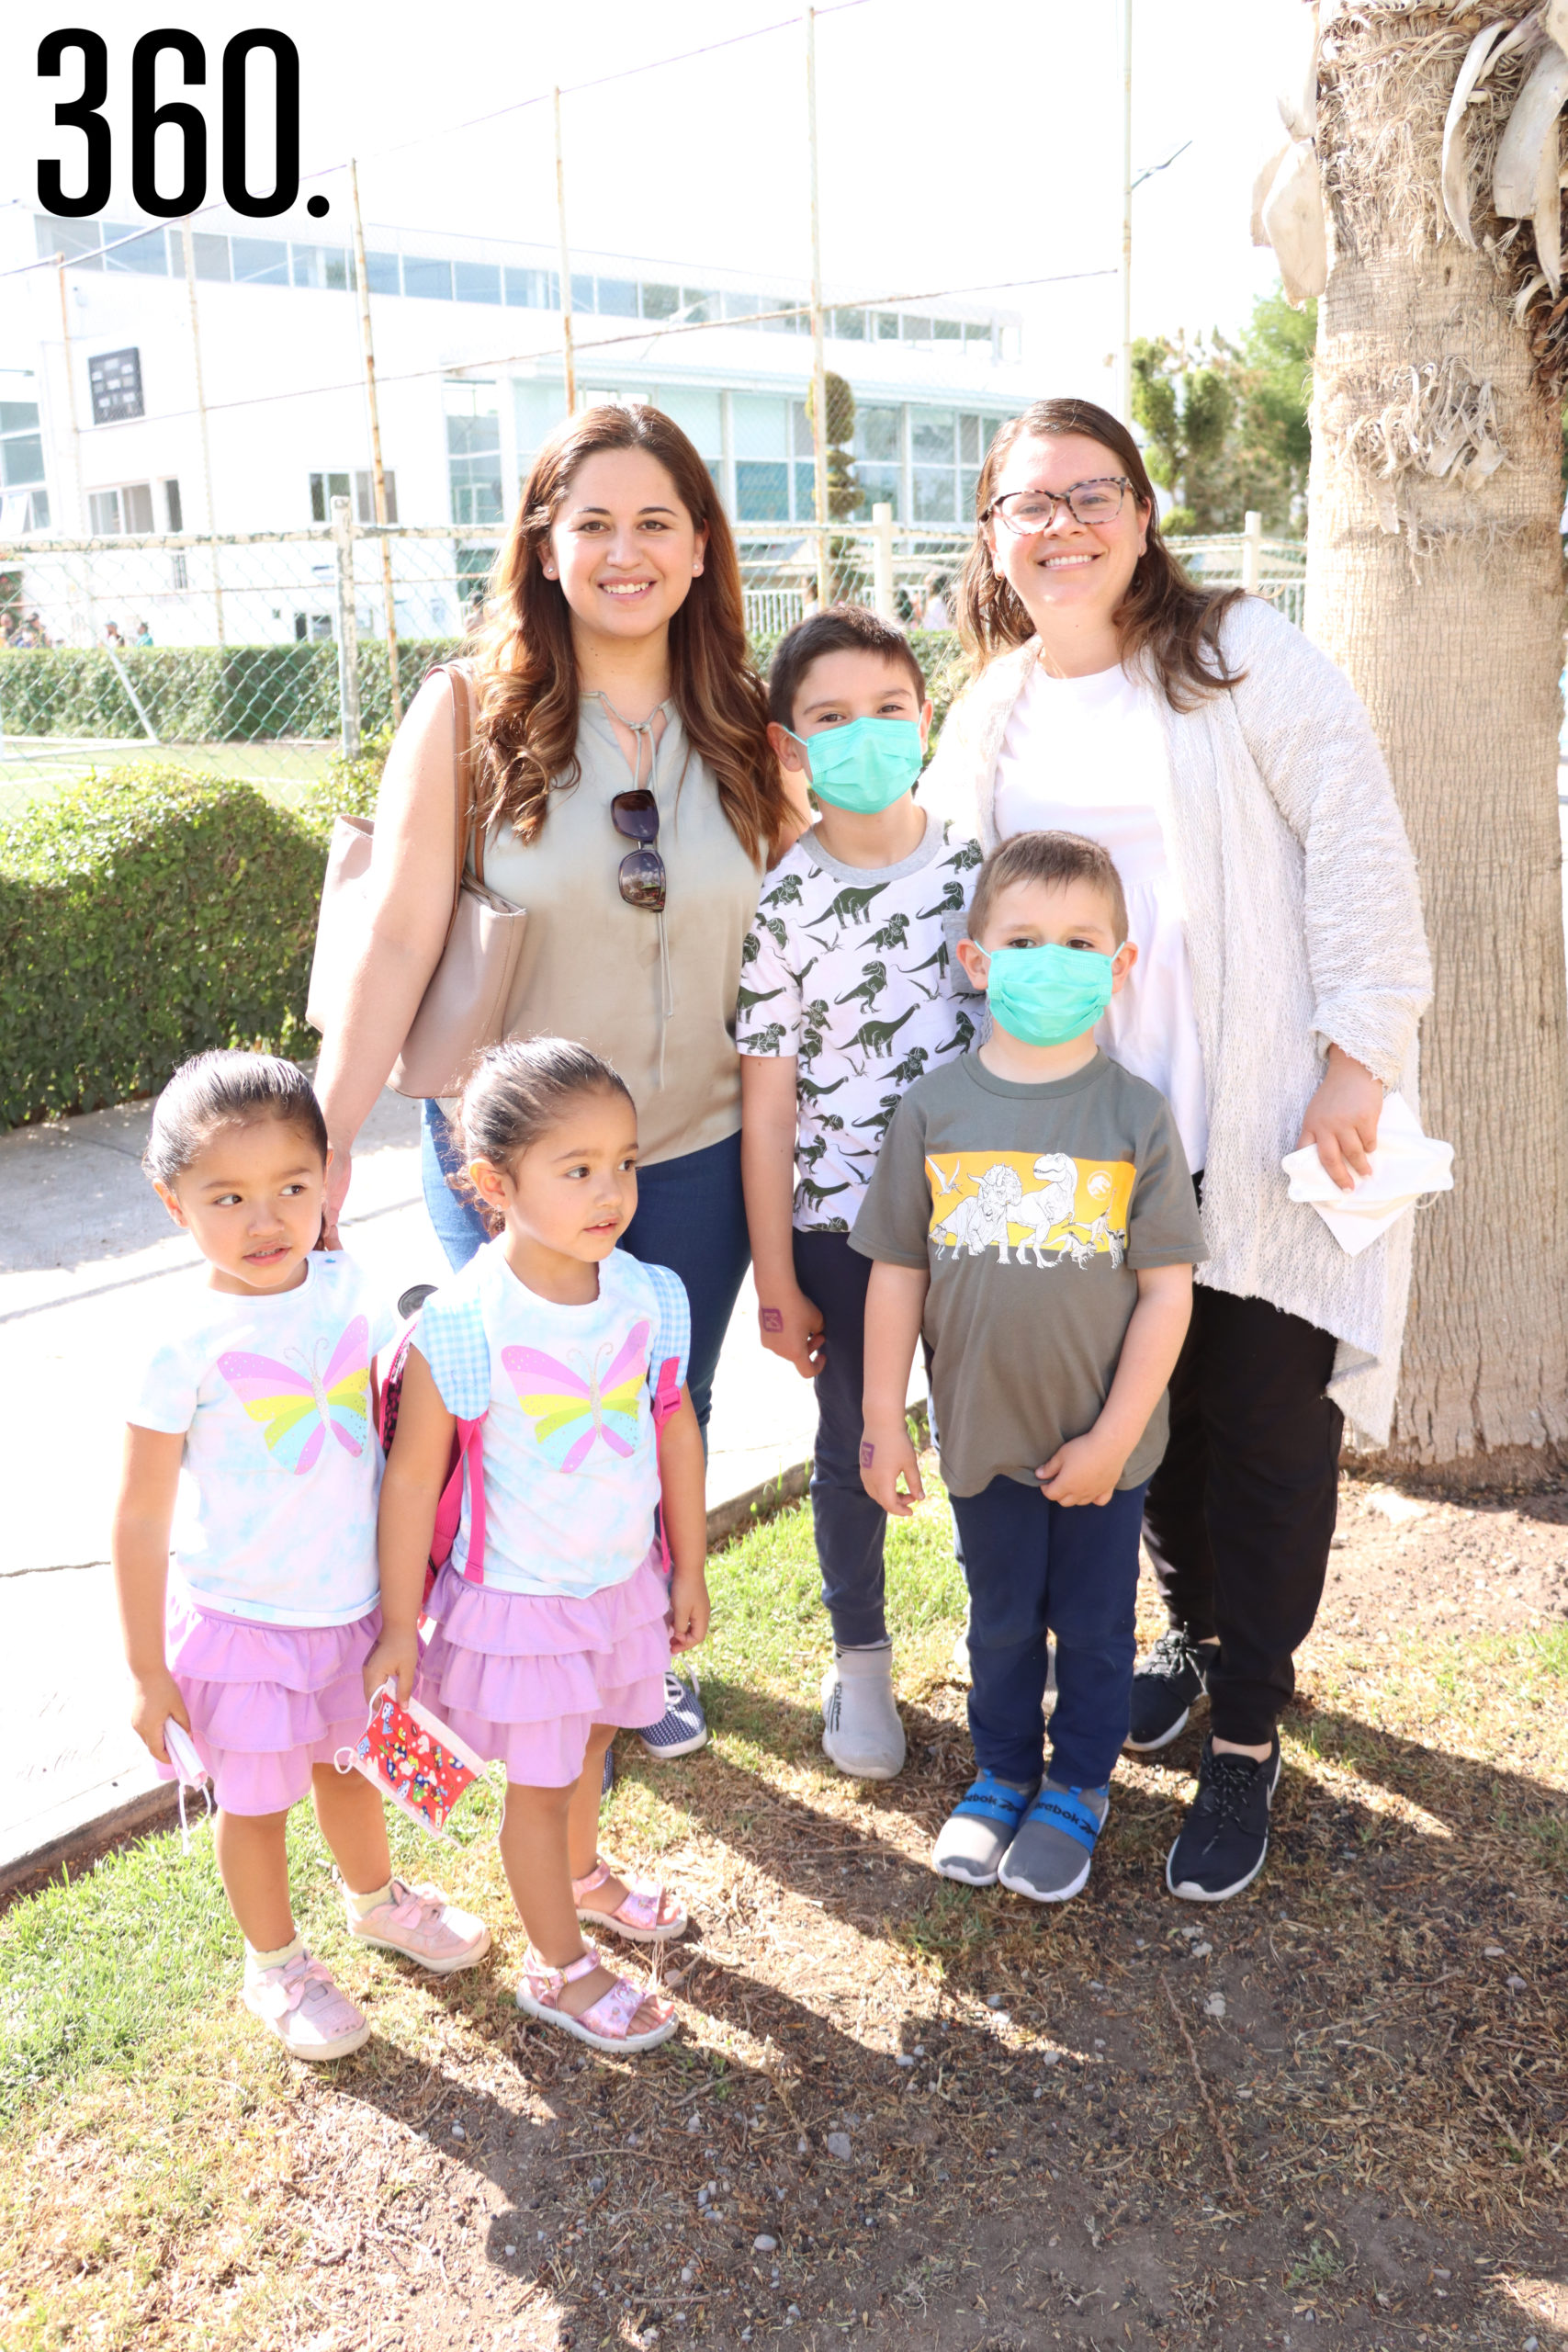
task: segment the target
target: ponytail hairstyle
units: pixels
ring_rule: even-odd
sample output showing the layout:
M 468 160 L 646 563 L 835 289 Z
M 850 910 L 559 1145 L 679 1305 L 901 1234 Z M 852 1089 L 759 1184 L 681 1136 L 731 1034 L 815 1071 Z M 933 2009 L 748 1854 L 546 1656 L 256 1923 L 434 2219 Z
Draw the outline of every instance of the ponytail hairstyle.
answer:
M 714 773 L 722 808 L 738 840 L 759 865 L 784 828 L 788 814 L 778 770 L 766 739 L 767 698 L 750 657 L 739 562 L 730 528 L 709 470 L 684 433 L 657 408 L 605 403 L 563 421 L 537 454 L 492 573 L 475 676 L 479 709 L 476 735 L 488 756 L 492 792 L 481 812 L 487 823 L 504 817 L 525 843 L 537 839 L 547 819 L 549 793 L 576 785 L 580 690 L 569 607 L 561 583 L 546 576 L 541 563 L 552 528 L 583 461 L 606 450 L 646 450 L 668 473 L 678 500 L 706 537 L 703 568 L 669 625 L 671 695 L 690 742 Z
M 509 1172 L 520 1156 L 563 1121 L 573 1102 L 587 1094 L 620 1095 L 636 1113 L 629 1089 L 613 1067 L 584 1046 L 564 1038 L 545 1036 L 505 1041 L 487 1052 L 469 1076 L 449 1125 L 463 1164 L 482 1159 Z M 488 1220 L 495 1221 L 487 1203 L 479 1203 Z
M 1084 435 L 1103 447 L 1129 482 L 1134 498 L 1147 510 L 1146 543 L 1122 602 L 1111 617 L 1120 635 L 1122 664 L 1130 669 L 1144 656 L 1170 707 L 1183 713 L 1241 681 L 1226 665 L 1218 639 L 1224 616 L 1246 594 L 1240 589 L 1205 589 L 1193 583 L 1160 537 L 1155 492 L 1138 448 L 1127 428 L 1107 411 L 1085 400 L 1054 399 L 1036 402 L 1000 427 L 985 458 L 976 488 L 976 537 L 964 563 L 956 598 L 956 626 L 978 669 L 1034 636 L 1034 625 L 1010 584 L 995 571 L 985 531 L 1005 460 L 1019 439 Z
M 295 1127 L 325 1166 L 329 1146 L 324 1120 L 310 1079 L 298 1065 L 273 1055 L 216 1049 L 188 1059 L 177 1069 L 158 1098 L 142 1166 L 152 1180 L 170 1188 L 220 1129 L 271 1118 Z

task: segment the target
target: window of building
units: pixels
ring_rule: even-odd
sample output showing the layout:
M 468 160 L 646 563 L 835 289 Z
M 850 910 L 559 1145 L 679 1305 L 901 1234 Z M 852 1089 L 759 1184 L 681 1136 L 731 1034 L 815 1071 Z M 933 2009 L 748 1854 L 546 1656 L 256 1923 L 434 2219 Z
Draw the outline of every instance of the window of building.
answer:
M 166 530 L 174 536 L 184 532 L 183 508 L 179 481 L 168 478 L 162 484 L 164 498 Z
M 770 300 L 758 293 L 727 291 L 723 296 L 723 315 L 726 320 L 739 320 L 756 317 L 761 311 L 777 306 Z
M 94 423 L 98 425 L 141 418 L 144 413 L 139 348 L 131 347 L 89 356 L 88 368 Z
M 89 493 L 90 529 L 93 537 L 151 534 L 153 528 L 151 484 L 142 482 Z
M 962 343 L 964 334 L 964 322 L 938 317 L 932 322 L 934 339 L 938 341 L 956 341 Z
M 320 524 L 331 523 L 332 518 L 332 501 L 338 497 L 348 498 L 351 492 L 349 473 L 344 472 L 311 473 L 310 477 L 310 509 L 312 522 Z
M 331 290 L 348 290 L 350 280 L 346 250 L 343 249 L 294 244 L 292 248 L 292 282 L 297 287 L 310 287 Z
M 373 471 L 367 469 L 355 472 L 355 490 L 356 518 L 360 524 L 373 525 L 376 521 L 375 481 Z M 395 469 L 384 469 L 383 481 L 389 525 L 395 525 L 398 520 Z
M 573 311 L 593 314 L 596 309 L 595 280 L 592 274 L 574 274 L 571 278 L 571 301 Z
M 558 308 L 558 282 L 557 273 L 543 269 L 506 266 L 503 270 L 504 299 L 508 306 L 551 310 Z
M 681 307 L 682 296 L 678 286 L 644 282 L 641 288 L 642 301 L 642 316 L 650 319 L 671 319 Z
M 877 340 L 896 341 L 899 339 L 900 323 L 897 312 L 879 311 L 874 314 L 875 336 Z
M 0 492 L 0 537 L 16 537 L 33 531 L 47 530 L 50 526 L 50 507 L 47 491 L 39 489 L 28 491 Z
M 794 467 L 795 516 L 796 520 L 811 521 L 816 519 L 815 476 L 815 454 L 809 416 L 805 401 L 791 402 Z
M 445 389 L 449 481 L 453 522 L 462 525 L 488 525 L 502 523 L 505 514 L 501 462 L 500 417 L 494 383 L 448 382 Z
M 286 285 L 289 282 L 288 248 L 283 241 L 237 238 L 231 239 L 231 261 L 232 276 L 235 282 Z
M 45 478 L 42 440 L 37 428 L 39 412 L 33 403 L 0 403 L 0 484 L 11 488 L 41 483 Z
M 139 234 L 136 223 L 102 223 L 103 243 L 107 249 L 103 260 L 108 271 L 125 271 L 144 274 L 169 275 L 169 267 L 164 229 L 161 226 Z
M 367 251 L 366 256 L 367 283 L 370 293 L 397 296 L 401 291 L 399 256 L 394 253 Z
M 829 313 L 829 331 L 834 337 L 843 340 L 865 340 L 867 335 L 867 314 L 860 309 L 837 308 Z
M 403 289 L 406 296 L 447 300 L 452 300 L 452 266 L 449 261 L 404 254 L 402 261 Z
M 900 406 L 857 403 L 854 443 L 856 481 L 861 492 L 860 514 L 869 515 L 874 503 L 890 503 L 896 520 L 901 517 L 903 410 Z
M 790 519 L 790 403 L 783 398 L 736 391 L 731 399 L 735 462 L 737 518 L 741 521 L 786 522 Z
M 597 304 L 600 314 L 636 317 L 639 314 L 638 286 L 637 281 L 600 277 L 597 281 Z
M 39 259 L 49 259 L 58 254 L 75 267 L 102 269 L 100 226 L 96 222 L 41 214 L 35 216 L 35 233 Z
M 193 257 L 197 280 L 229 281 L 231 275 L 230 243 L 228 236 L 194 231 L 192 236 Z M 173 263 L 173 274 L 184 276 L 184 254 L 183 237 L 177 235 L 170 239 Z
M 502 300 L 501 271 L 498 265 L 458 261 L 453 266 L 455 299 L 459 301 L 501 305 Z
M 513 387 L 515 437 L 519 463 L 525 474 L 534 456 L 565 413 L 564 386 L 560 380 L 515 380 Z

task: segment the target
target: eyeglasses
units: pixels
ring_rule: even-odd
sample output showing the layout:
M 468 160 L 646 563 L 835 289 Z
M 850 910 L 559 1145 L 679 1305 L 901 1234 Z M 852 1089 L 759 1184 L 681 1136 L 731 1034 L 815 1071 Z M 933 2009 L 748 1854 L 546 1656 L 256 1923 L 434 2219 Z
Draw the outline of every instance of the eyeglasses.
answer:
M 667 872 L 661 856 L 655 846 L 660 828 L 660 813 L 653 791 L 641 787 L 615 795 L 611 801 L 611 817 L 618 833 L 640 845 L 622 858 L 618 874 L 620 895 L 626 904 L 651 911 L 663 912 L 666 901 Z
M 1126 477 L 1108 477 L 1076 483 L 1061 494 L 1045 491 L 1021 491 L 1009 493 L 992 502 L 984 519 L 998 518 L 1017 537 L 1035 535 L 1050 526 L 1059 506 L 1066 505 L 1076 521 L 1084 526 L 1109 524 L 1119 514 L 1129 481 Z

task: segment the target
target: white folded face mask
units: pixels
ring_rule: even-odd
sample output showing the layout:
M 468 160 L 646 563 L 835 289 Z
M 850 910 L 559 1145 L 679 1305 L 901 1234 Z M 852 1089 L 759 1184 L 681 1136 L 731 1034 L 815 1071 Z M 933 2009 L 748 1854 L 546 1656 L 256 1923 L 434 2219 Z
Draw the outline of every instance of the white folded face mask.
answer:
M 1348 1254 L 1358 1254 L 1386 1231 L 1425 1194 L 1453 1189 L 1452 1145 L 1426 1136 L 1416 1115 L 1399 1093 L 1387 1095 L 1381 1114 L 1376 1146 L 1371 1151 L 1371 1173 L 1356 1179 L 1352 1191 L 1343 1191 L 1324 1170 L 1315 1145 L 1286 1154 L 1280 1165 L 1290 1180 L 1289 1199 L 1313 1206 Z
M 208 1819 L 214 1811 L 207 1770 L 203 1764 L 191 1736 L 172 1715 L 164 1725 L 164 1743 L 166 1753 L 178 1776 L 178 1803 L 183 1854 L 189 1856 L 190 1837 L 186 1810 L 186 1792 L 187 1788 L 199 1788 L 205 1799 Z

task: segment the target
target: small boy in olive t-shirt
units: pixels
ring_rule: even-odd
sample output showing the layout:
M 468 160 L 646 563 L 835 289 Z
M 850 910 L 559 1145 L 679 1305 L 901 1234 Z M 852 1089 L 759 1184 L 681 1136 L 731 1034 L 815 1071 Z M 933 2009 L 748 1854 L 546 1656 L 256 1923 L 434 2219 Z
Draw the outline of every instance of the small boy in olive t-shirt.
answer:
M 922 1489 L 903 1409 L 916 1340 L 926 1340 L 942 1472 L 959 1529 L 971 1601 L 969 1722 L 980 1774 L 940 1834 L 931 1858 L 938 1871 L 978 1885 L 999 1882 L 1035 1901 L 1063 1901 L 1082 1888 L 1108 1808 L 1110 1771 L 1128 1730 L 1143 1489 L 1167 1442 L 1166 1388 L 1190 1317 L 1192 1265 L 1206 1256 L 1190 1174 L 1165 1098 L 1099 1051 L 1091 1032 L 1135 960 L 1119 875 L 1101 846 L 1070 834 L 1016 835 L 981 867 L 958 954 L 974 986 L 987 991 L 993 1032 L 978 1051 L 916 1081 L 896 1113 L 851 1239 L 874 1262 L 866 1309 L 863 1483 L 887 1512 L 905 1517 Z M 1048 1632 L 1055 1636 L 1057 1692 L 1045 1778 L 1042 1718 Z

